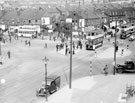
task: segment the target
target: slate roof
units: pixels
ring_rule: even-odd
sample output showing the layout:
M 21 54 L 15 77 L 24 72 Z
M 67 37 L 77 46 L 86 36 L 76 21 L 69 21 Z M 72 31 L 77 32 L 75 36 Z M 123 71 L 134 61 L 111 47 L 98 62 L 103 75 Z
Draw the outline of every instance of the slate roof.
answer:
M 45 11 L 44 10 L 34 9 L 26 9 L 22 11 L 19 12 L 21 12 L 19 18 L 21 19 L 23 19 L 26 20 L 24 19 L 29 20 L 37 20 L 42 19 L 40 18 L 44 15 Z
M 70 11 L 68 17 L 69 18 L 74 18 L 74 11 Z M 75 12 L 75 18 L 78 19 L 82 19 L 83 17 L 79 15 L 79 14 Z
M 18 18 L 17 11 L 15 10 L 9 10 L 11 11 L 7 11 L 7 13 L 1 18 L 4 20 L 10 20 L 15 19 L 13 20 L 18 20 Z

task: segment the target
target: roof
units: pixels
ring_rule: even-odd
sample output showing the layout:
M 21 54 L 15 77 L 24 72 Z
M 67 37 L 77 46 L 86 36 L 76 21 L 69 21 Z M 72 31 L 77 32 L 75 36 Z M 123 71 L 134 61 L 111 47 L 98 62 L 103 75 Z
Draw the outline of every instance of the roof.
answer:
M 7 11 L 5 15 L 3 15 L 2 19 L 5 20 L 14 20 L 12 19 L 17 20 L 18 20 L 18 15 L 16 10 L 9 10 L 11 11 Z
M 22 19 L 26 19 L 31 20 L 32 19 L 37 20 L 41 19 L 41 18 L 43 15 L 45 11 L 42 9 L 26 9 L 22 11 L 19 12 L 21 12 L 19 18 Z
M 75 12 L 70 11 L 69 14 L 68 18 L 74 18 L 74 16 L 75 16 L 76 19 L 82 19 L 83 17 L 78 14 L 78 13 L 74 11 Z M 75 15 L 74 15 L 74 14 L 75 14 Z

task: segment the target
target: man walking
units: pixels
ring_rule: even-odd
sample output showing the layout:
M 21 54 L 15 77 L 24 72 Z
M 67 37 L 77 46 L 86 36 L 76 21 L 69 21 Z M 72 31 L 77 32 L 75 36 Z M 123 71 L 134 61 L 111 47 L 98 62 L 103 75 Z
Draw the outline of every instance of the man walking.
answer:
M 31 42 L 30 41 L 28 42 L 29 46 L 31 46 Z
M 11 55 L 10 51 L 9 50 L 7 53 L 9 60 Z
M 106 77 L 108 73 L 108 67 L 109 66 L 105 65 L 104 72 L 104 73 Z
M 47 43 L 45 43 L 45 48 L 47 48 Z
M 25 40 L 25 45 L 27 45 L 27 40 Z
M 57 53 L 58 51 L 59 45 L 57 43 L 56 48 Z

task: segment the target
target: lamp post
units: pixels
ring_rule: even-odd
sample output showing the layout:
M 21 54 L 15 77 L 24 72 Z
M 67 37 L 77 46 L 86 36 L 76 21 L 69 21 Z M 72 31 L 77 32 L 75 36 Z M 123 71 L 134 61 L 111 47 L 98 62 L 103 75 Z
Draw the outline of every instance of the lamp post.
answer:
M 45 55 L 45 59 L 44 57 L 43 61 L 45 65 L 45 91 L 46 93 L 45 98 L 47 102 L 48 100 L 47 96 L 47 92 L 48 92 L 46 87 L 47 85 L 47 67 L 48 59 Z

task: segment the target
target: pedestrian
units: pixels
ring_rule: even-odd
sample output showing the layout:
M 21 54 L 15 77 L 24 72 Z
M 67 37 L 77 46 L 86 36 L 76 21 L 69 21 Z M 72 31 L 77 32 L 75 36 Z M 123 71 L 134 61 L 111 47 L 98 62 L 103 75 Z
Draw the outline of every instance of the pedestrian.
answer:
M 12 40 L 10 35 L 9 38 L 10 44 Z
M 11 56 L 11 52 L 9 50 L 7 53 L 9 60 Z
M 65 55 L 67 55 L 68 49 L 67 47 L 65 50 Z
M 69 55 L 69 48 L 67 46 L 67 55 Z
M 65 44 L 65 47 L 68 48 L 68 44 Z
M 58 53 L 58 43 L 56 46 L 56 50 Z
M 25 40 L 25 45 L 27 45 L 27 40 Z
M 45 43 L 45 48 L 47 48 L 47 43 Z
M 75 49 L 75 43 L 73 41 L 73 49 Z
M 129 49 L 129 45 L 127 45 L 127 49 Z
M 78 49 L 79 45 L 77 44 L 76 48 Z
M 110 42 L 110 37 L 108 37 L 108 42 Z
M 68 52 L 69 50 L 69 55 L 71 53 L 69 49 Z
M 31 46 L 31 42 L 29 41 L 28 40 L 28 45 Z
M 108 72 L 108 66 L 106 64 L 104 70 L 103 68 L 105 76 L 107 76 Z
M 51 39 L 51 35 L 49 39 L 50 41 Z
M 73 56 L 75 53 L 75 49 L 73 49 Z
M 123 48 L 121 51 L 121 56 L 123 56 L 124 50 Z

